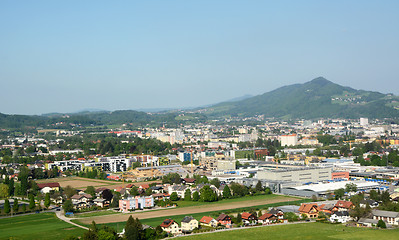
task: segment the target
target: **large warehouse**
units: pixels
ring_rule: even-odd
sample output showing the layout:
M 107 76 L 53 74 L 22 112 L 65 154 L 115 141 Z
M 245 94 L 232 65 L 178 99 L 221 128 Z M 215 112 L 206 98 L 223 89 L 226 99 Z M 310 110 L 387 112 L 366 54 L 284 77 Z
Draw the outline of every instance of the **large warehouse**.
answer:
M 331 177 L 332 168 L 327 168 L 305 167 L 300 167 L 294 168 L 277 169 L 258 171 L 257 178 L 263 180 L 281 181 L 300 182 L 304 183 L 307 182 L 318 182 L 332 179 Z
M 363 181 L 337 181 L 339 182 L 320 183 L 316 184 L 302 185 L 300 186 L 283 188 L 281 192 L 286 195 L 291 195 L 307 197 L 312 197 L 313 195 L 319 197 L 325 197 L 328 193 L 332 193 L 336 190 L 341 188 L 345 189 L 346 185 L 352 183 L 356 185 L 359 191 L 368 191 L 372 189 L 376 189 L 380 187 L 379 183 L 375 182 Z

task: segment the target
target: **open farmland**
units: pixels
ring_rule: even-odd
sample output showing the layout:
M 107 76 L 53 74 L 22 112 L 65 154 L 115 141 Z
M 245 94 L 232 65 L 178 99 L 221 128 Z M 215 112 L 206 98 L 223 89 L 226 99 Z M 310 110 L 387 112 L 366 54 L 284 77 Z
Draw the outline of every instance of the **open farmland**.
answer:
M 294 239 L 302 240 L 303 239 L 314 239 L 335 240 L 339 239 L 346 240 L 373 240 L 377 239 L 392 240 L 399 238 L 399 229 L 395 229 L 389 230 L 349 227 L 339 224 L 313 223 L 301 223 L 299 224 L 272 225 L 261 227 L 218 232 L 187 236 L 188 237 L 177 238 L 184 240 L 188 239 L 193 240 L 207 240 L 210 238 L 222 240 L 242 240 L 244 235 L 246 240 L 269 239 L 277 240 Z
M 298 198 L 276 195 L 262 195 L 262 197 L 255 196 L 252 200 L 251 197 L 247 198 L 240 199 L 240 198 L 235 199 L 231 199 L 194 206 L 185 207 L 162 210 L 152 211 L 148 211 L 140 212 L 129 214 L 117 214 L 101 216 L 83 218 L 78 221 L 84 224 L 89 224 L 93 221 L 99 224 L 105 223 L 120 222 L 128 221 L 127 220 L 131 214 L 134 218 L 145 219 L 161 217 L 167 217 L 175 215 L 188 215 L 196 213 L 208 212 L 241 208 L 264 205 L 283 202 L 296 201 L 298 200 Z
M 74 226 L 61 220 L 56 217 L 54 213 L 42 213 L 40 214 L 34 214 L 9 218 L 0 219 L 0 239 L 13 239 L 17 240 L 22 239 L 41 239 L 45 240 L 47 239 L 51 240 L 64 239 L 70 236 L 79 236 L 83 234 L 85 230 Z
M 121 182 L 107 180 L 93 179 L 78 177 L 61 177 L 63 178 L 58 178 L 46 179 L 38 180 L 37 183 L 53 182 L 57 182 L 60 183 L 61 187 L 71 186 L 71 187 L 79 189 L 84 189 L 88 186 L 92 186 L 97 188 L 100 187 L 107 187 L 112 189 L 123 186 L 123 183 Z M 147 182 L 137 182 L 131 183 L 137 186 L 139 186 L 144 183 L 149 184 L 155 182 L 159 183 L 161 181 L 151 181 Z M 129 183 L 125 183 L 126 186 Z

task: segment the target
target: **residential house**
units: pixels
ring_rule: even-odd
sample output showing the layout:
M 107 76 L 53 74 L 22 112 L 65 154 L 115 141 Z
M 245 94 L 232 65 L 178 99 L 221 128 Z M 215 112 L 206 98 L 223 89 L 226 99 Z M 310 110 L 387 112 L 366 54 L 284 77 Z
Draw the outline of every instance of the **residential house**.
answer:
M 134 197 L 130 197 L 126 199 L 119 200 L 119 207 L 120 211 L 124 212 L 128 212 L 130 210 L 142 209 L 146 208 L 150 208 L 154 207 L 154 198 L 151 196 L 136 196 Z
M 37 184 L 38 187 L 42 194 L 43 192 L 43 194 L 50 193 L 52 191 L 59 191 L 60 189 L 60 184 L 57 182 L 50 182 L 48 183 L 41 183 Z
M 211 217 L 207 216 L 203 216 L 200 220 L 200 224 L 206 226 L 213 227 L 217 227 L 218 223 L 219 222 L 215 219 Z
M 176 192 L 177 194 L 180 198 L 184 198 L 184 194 L 186 190 L 187 189 L 190 187 L 183 185 L 179 184 L 175 184 L 170 186 L 169 185 L 168 192 L 169 194 L 173 194 L 171 193 Z
M 372 208 L 375 208 L 379 206 L 379 203 L 377 201 L 370 199 L 365 199 L 361 201 L 360 200 L 359 206 L 362 208 L 366 208 L 367 204 Z
M 71 199 L 73 204 L 76 209 L 88 208 L 92 206 L 92 201 L 91 203 L 92 196 L 89 194 L 76 194 L 71 197 Z
M 378 224 L 378 220 L 366 218 L 360 218 L 358 221 L 357 226 L 360 227 L 360 226 L 365 227 L 372 227 L 377 225 Z
M 304 214 L 309 218 L 314 218 L 318 217 L 318 215 L 319 209 L 317 204 L 312 203 L 308 204 L 302 203 L 302 204 L 299 209 L 300 214 Z
M 282 220 L 280 219 L 284 219 L 284 213 L 281 209 L 275 208 L 271 208 L 273 209 L 270 209 L 268 213 L 274 215 L 276 218 Z
M 337 201 L 337 202 L 332 210 L 333 212 L 340 211 L 348 211 L 354 208 L 355 207 L 353 203 L 350 201 L 346 201 L 341 200 Z
M 192 185 L 194 185 L 196 180 L 193 178 L 183 178 L 182 181 L 183 184 Z
M 171 219 L 165 219 L 160 226 L 162 229 L 164 231 L 171 234 L 177 234 L 181 233 L 181 231 L 178 224 L 173 220 Z
M 156 193 L 151 195 L 154 199 L 155 200 L 163 200 L 170 199 L 170 194 L 166 193 Z
M 96 198 L 98 199 L 94 199 L 93 202 L 95 204 L 99 207 L 103 208 L 109 206 L 108 200 L 107 202 L 106 199 L 102 198 Z
M 327 203 L 329 204 L 322 204 L 319 206 L 319 210 L 320 212 L 324 212 L 326 214 L 331 215 L 333 212 L 333 210 L 335 206 L 335 204 L 331 203 Z
M 149 188 L 151 189 L 153 193 L 164 193 L 164 189 L 163 186 L 153 186 Z
M 398 226 L 399 224 L 399 212 L 388 211 L 378 210 L 372 210 L 372 215 L 374 220 L 382 220 L 387 223 L 391 225 L 394 225 Z
M 93 197 L 89 194 L 76 194 L 71 197 L 71 199 L 73 204 L 75 204 L 81 202 L 89 202 L 92 198 Z
M 258 218 L 258 223 L 265 224 L 269 224 L 274 222 L 278 219 L 277 218 L 274 214 L 268 213 L 266 213 L 264 214 Z
M 242 220 L 245 225 L 255 225 L 257 222 L 257 217 L 254 215 L 250 213 L 246 212 L 245 212 L 240 216 L 242 216 Z
M 186 216 L 182 219 L 181 224 L 181 231 L 184 233 L 192 232 L 194 229 L 198 228 L 199 222 L 198 224 L 198 220 L 195 219 L 191 216 Z
M 232 222 L 231 217 L 227 216 L 229 215 L 224 214 L 220 214 L 216 220 L 217 221 L 222 225 L 227 226 L 225 227 L 230 228 L 232 226 Z
M 351 220 L 351 218 L 348 211 L 339 211 L 332 213 L 329 219 L 330 221 L 331 222 L 335 223 L 333 222 L 345 223 Z

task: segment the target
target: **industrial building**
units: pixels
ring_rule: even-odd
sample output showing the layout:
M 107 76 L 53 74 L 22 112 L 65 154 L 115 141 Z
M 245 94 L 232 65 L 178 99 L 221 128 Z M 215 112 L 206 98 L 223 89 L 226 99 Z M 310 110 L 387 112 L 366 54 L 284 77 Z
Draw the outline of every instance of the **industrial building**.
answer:
M 257 172 L 257 178 L 263 180 L 283 181 L 300 182 L 318 182 L 331 179 L 332 168 L 302 167 L 298 167 L 294 168 L 263 170 Z

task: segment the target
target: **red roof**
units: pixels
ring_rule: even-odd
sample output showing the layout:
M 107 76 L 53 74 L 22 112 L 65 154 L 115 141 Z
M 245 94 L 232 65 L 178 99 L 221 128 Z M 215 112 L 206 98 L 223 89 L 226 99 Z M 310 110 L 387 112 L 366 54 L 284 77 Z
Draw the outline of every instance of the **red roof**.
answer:
M 262 220 L 268 219 L 274 217 L 274 215 L 269 213 L 266 213 L 257 219 Z
M 214 218 L 207 216 L 203 216 L 200 221 L 202 223 L 209 224 Z
M 170 219 L 165 219 L 160 226 L 166 228 L 168 228 L 172 223 L 173 225 L 174 220 Z
M 317 204 L 304 204 L 304 203 L 300 206 L 299 211 L 300 212 L 309 213 L 314 206 L 318 212 L 319 211 L 318 206 Z
M 55 188 L 56 187 L 60 187 L 60 184 L 57 182 L 52 182 L 48 183 L 41 183 L 37 184 L 37 185 L 39 189 L 43 189 L 45 187 Z
M 340 200 L 334 205 L 337 207 L 349 209 L 350 208 L 354 205 L 353 204 L 351 201 L 344 201 Z
M 248 220 L 251 216 L 254 217 L 251 213 L 244 212 L 243 214 L 242 212 L 242 219 L 244 219 Z
M 143 184 L 139 186 L 144 189 L 148 189 L 149 188 L 149 184 Z

